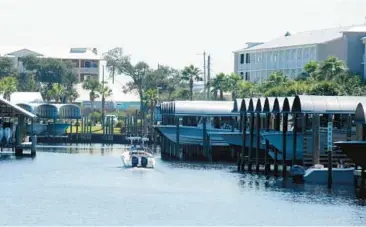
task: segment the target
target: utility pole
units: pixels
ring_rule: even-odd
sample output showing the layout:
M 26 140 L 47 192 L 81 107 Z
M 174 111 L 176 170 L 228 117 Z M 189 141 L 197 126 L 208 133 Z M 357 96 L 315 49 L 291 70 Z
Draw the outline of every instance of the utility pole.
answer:
M 207 80 L 206 84 L 207 88 L 206 86 L 207 90 L 207 100 L 210 100 L 210 86 L 211 88 L 210 83 L 210 73 L 211 61 L 211 57 L 212 56 L 208 55 L 207 64 Z
M 203 74 L 204 89 L 204 95 L 206 92 L 206 82 L 207 84 L 206 79 L 206 53 L 204 50 L 203 55 L 204 59 L 203 72 L 204 76 Z M 203 96 L 206 97 L 206 95 Z

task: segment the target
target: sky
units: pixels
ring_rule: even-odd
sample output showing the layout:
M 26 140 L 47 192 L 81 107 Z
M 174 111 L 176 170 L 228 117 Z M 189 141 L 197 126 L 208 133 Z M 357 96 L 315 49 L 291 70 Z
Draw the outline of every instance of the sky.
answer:
M 234 70 L 233 51 L 243 48 L 246 42 L 267 41 L 283 35 L 288 31 L 292 33 L 343 25 L 361 24 L 365 23 L 366 11 L 366 0 L 188 0 L 30 0 L 0 0 L 0 46 L 17 46 L 28 47 L 32 46 L 44 48 L 97 47 L 100 52 L 104 52 L 114 47 L 122 47 L 125 53 L 131 56 L 133 61 L 146 61 L 151 67 L 156 68 L 159 63 L 177 68 L 182 68 L 187 65 L 191 64 L 203 68 L 203 50 L 211 55 L 211 75 L 221 72 L 229 73 Z

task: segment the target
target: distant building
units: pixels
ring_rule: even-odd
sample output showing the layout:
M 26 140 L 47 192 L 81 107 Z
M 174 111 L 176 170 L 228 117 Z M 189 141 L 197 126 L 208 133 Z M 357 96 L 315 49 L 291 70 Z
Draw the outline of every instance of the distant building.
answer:
M 366 25 L 360 25 L 358 26 L 348 26 L 309 31 L 292 34 L 288 32 L 283 36 L 265 43 L 247 43 L 246 47 L 234 52 L 234 70 L 237 74 L 241 75 L 244 80 L 255 82 L 260 82 L 267 78 L 274 72 L 281 71 L 290 78 L 294 78 L 303 72 L 304 65 L 311 60 L 318 61 L 324 60 L 330 56 L 334 56 L 344 61 L 350 71 L 364 76 L 366 80 L 366 70 L 364 65 L 365 47 L 361 39 L 366 36 Z
M 72 63 L 73 69 L 77 76 L 80 82 L 82 82 L 88 78 L 94 78 L 99 80 L 101 76 L 102 72 L 102 58 L 99 56 L 96 48 L 72 48 L 67 52 L 62 52 L 57 54 L 45 55 L 42 53 L 34 51 L 27 49 L 22 49 L 7 53 L 3 57 L 7 57 L 13 59 L 15 65 L 20 72 L 25 72 L 25 68 L 20 60 L 21 57 L 32 55 L 41 58 L 48 58 L 59 59 L 63 61 L 69 61 Z

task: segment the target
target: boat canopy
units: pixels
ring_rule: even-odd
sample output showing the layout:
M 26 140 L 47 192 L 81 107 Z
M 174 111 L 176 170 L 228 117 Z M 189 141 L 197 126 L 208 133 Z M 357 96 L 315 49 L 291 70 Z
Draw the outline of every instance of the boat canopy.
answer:
M 181 116 L 237 116 L 239 113 L 232 113 L 234 102 L 232 101 L 175 101 L 173 102 L 166 102 L 162 104 L 162 111 L 168 115 Z
M 295 97 L 291 111 L 293 113 L 299 113 L 322 114 L 354 114 L 358 104 L 363 101 L 366 102 L 366 97 L 354 96 L 315 96 L 303 95 L 299 95 Z M 289 107 L 284 106 L 284 110 L 289 111 Z
M 56 118 L 71 119 L 77 119 L 81 118 L 81 111 L 80 107 L 74 104 L 63 104 L 41 103 L 18 103 L 17 106 L 21 107 L 34 114 L 40 118 L 47 118 L 52 119 Z

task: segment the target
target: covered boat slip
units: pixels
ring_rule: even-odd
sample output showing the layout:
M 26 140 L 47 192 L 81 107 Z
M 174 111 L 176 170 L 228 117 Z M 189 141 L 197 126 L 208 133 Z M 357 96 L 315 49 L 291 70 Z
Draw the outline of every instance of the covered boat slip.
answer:
M 162 118 L 162 125 L 157 126 L 157 130 L 171 142 L 188 145 L 200 145 L 209 152 L 212 146 L 225 146 L 229 145 L 237 149 L 238 163 L 239 168 L 244 168 L 245 164 L 255 163 L 258 170 L 260 164 L 275 164 L 279 161 L 286 160 L 285 164 L 304 164 L 309 166 L 322 162 L 327 158 L 328 150 L 334 150 L 332 142 L 342 140 L 356 140 L 357 136 L 353 119 L 357 105 L 362 101 L 366 102 L 366 97 L 348 96 L 305 96 L 301 95 L 293 97 L 268 97 L 237 99 L 233 101 L 187 101 L 165 102 L 161 104 Z M 339 152 L 338 158 L 347 158 Z M 176 148 L 180 151 L 181 147 L 176 144 Z
M 17 105 L 23 108 L 36 115 L 38 119 L 34 126 L 34 130 L 37 135 L 60 135 L 65 134 L 65 130 L 71 125 L 71 120 L 77 120 L 81 119 L 81 110 L 79 106 L 72 104 L 61 104 L 39 103 L 17 103 Z M 28 126 L 27 130 L 30 131 L 30 126 Z
M 29 121 L 32 129 L 33 129 L 33 123 L 34 119 L 36 119 L 36 115 L 0 97 L 0 113 L 1 123 L 0 132 L 1 130 L 0 146 L 2 153 L 5 149 L 9 149 L 17 155 L 23 155 L 23 149 L 29 145 L 31 145 L 31 156 L 34 156 L 36 152 L 36 139 L 33 135 L 33 130 L 32 130 L 27 134 L 25 126 L 27 121 Z M 26 136 L 31 136 L 32 143 L 25 141 Z
M 161 136 L 162 151 L 162 155 L 166 155 L 170 157 L 182 159 L 186 158 L 212 160 L 219 156 L 221 157 L 230 153 L 230 156 L 235 155 L 228 143 L 218 134 L 213 132 L 238 132 L 239 122 L 236 118 L 240 115 L 232 112 L 234 101 L 176 101 L 174 102 L 165 102 L 161 104 L 162 124 L 155 127 Z M 215 153 L 220 153 L 217 157 Z M 221 154 L 218 150 L 223 151 Z M 220 147 L 220 149 L 215 148 Z M 230 157 L 234 159 L 235 157 Z

